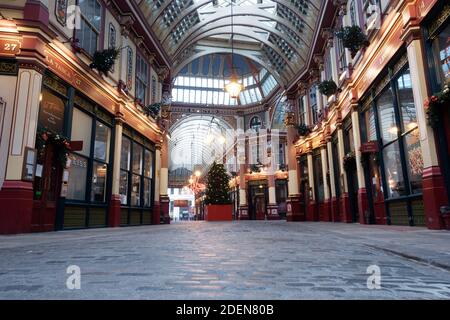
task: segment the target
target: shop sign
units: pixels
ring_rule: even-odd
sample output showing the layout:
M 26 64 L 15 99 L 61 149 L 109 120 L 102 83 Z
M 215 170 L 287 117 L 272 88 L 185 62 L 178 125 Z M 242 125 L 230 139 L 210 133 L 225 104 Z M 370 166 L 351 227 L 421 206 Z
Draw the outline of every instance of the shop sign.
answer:
M 0 37 L 0 56 L 10 56 L 12 57 L 18 55 L 20 52 L 21 47 L 21 43 L 19 39 L 15 38 L 12 38 Z
M 375 153 L 379 151 L 378 144 L 378 142 L 376 141 L 371 141 L 363 143 L 362 144 L 360 148 L 361 153 Z
M 64 114 L 65 104 L 63 100 L 47 91 L 42 91 L 42 99 L 39 112 L 39 116 L 38 123 L 42 126 L 51 130 L 58 133 L 62 133 L 64 118 Z
M 402 45 L 403 43 L 401 39 L 402 31 L 402 26 L 400 19 L 392 29 L 392 30 L 389 34 L 389 38 L 385 44 L 381 46 L 371 61 L 369 65 L 366 66 L 360 82 L 357 87 L 357 96 L 362 97 L 366 91 L 373 83 L 376 78 L 382 71 L 391 59 Z

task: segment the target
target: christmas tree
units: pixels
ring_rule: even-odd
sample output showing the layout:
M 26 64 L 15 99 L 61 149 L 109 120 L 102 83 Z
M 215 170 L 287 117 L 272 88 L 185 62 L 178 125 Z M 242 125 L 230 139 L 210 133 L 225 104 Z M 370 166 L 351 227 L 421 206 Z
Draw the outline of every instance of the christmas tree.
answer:
M 230 178 L 227 173 L 223 164 L 218 164 L 214 162 L 211 167 L 208 173 L 207 178 L 206 195 L 205 204 L 230 204 L 231 202 L 229 194 L 230 190 L 229 183 Z

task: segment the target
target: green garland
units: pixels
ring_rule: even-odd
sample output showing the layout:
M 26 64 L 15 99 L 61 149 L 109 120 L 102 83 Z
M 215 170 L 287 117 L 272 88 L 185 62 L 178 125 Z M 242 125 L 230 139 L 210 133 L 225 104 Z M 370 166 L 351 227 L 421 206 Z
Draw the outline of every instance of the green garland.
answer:
M 324 81 L 319 84 L 318 87 L 320 93 L 328 97 L 336 93 L 338 90 L 337 84 L 332 80 L 327 80 L 329 81 Z
M 433 128 L 437 128 L 441 122 L 441 115 L 440 117 L 441 111 L 444 107 L 449 107 L 450 103 L 450 93 L 449 84 L 447 83 L 444 87 L 442 91 L 435 94 L 425 101 L 426 112 L 427 116 L 428 124 Z
M 231 200 L 229 195 L 230 189 L 229 184 L 230 178 L 226 171 L 224 164 L 218 164 L 215 161 L 208 172 L 207 179 L 205 205 L 212 204 L 230 204 Z
M 92 69 L 97 69 L 101 75 L 103 73 L 106 77 L 108 74 L 108 72 L 110 72 L 115 63 L 120 51 L 118 49 L 114 48 L 111 48 L 99 51 L 95 51 L 94 55 L 93 56 L 92 63 L 88 66 Z
M 343 46 L 350 50 L 352 57 L 354 57 L 359 50 L 370 45 L 366 35 L 359 26 L 349 26 L 342 28 L 337 32 L 336 31 L 336 36 L 343 41 Z
M 47 145 L 52 145 L 54 149 L 55 154 L 58 161 L 63 168 L 65 168 L 70 150 L 70 143 L 68 138 L 62 135 L 56 133 L 44 127 L 38 127 L 37 133 L 36 148 L 39 154 L 43 154 Z

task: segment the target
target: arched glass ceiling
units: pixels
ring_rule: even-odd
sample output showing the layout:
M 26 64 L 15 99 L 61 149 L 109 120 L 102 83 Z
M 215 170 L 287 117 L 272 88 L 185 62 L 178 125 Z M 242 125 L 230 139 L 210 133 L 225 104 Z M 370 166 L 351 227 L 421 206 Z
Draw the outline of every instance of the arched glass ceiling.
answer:
M 134 0 L 163 47 L 170 56 L 173 62 L 173 73 L 175 74 L 187 64 L 201 56 L 213 53 L 230 53 L 231 41 L 231 21 L 230 2 L 234 1 L 233 17 L 234 27 L 233 36 L 236 52 L 253 60 L 265 66 L 280 84 L 286 85 L 300 72 L 308 58 L 323 0 L 145 0 Z
M 200 115 L 187 116 L 179 120 L 171 127 L 170 132 L 171 138 L 169 142 L 169 157 L 170 161 L 169 168 L 169 173 L 173 174 L 177 172 L 194 172 L 194 170 L 199 170 L 205 172 L 207 167 L 214 161 L 222 162 L 224 154 L 225 154 L 234 147 L 234 132 L 228 124 L 220 118 L 212 116 Z
M 282 131 L 287 129 L 286 128 L 285 123 L 284 124 L 286 113 L 290 111 L 291 109 L 287 101 L 286 96 L 281 96 L 278 100 L 275 106 L 275 108 L 272 119 L 272 129 L 277 129 Z
M 214 54 L 198 58 L 183 68 L 177 76 L 174 81 L 172 92 L 172 103 L 199 104 L 205 106 L 224 106 L 247 105 L 256 104 L 262 101 L 276 88 L 278 84 L 274 77 L 264 68 L 246 57 L 235 55 L 233 59 L 235 68 L 244 87 L 238 99 L 230 98 L 229 94 L 224 90 L 224 86 L 229 82 L 231 63 L 230 55 L 224 54 Z

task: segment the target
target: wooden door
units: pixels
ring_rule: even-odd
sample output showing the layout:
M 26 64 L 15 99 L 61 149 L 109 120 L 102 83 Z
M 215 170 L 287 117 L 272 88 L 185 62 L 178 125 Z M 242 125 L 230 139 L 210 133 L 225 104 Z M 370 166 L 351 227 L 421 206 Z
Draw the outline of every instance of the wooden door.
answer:
M 56 158 L 52 145 L 47 145 L 44 152 L 38 156 L 37 163 L 37 172 L 38 176 L 35 177 L 34 186 L 34 195 L 33 210 L 31 228 L 32 232 L 36 232 L 51 231 L 55 230 L 55 225 L 57 202 L 59 196 L 62 176 L 62 168 Z

